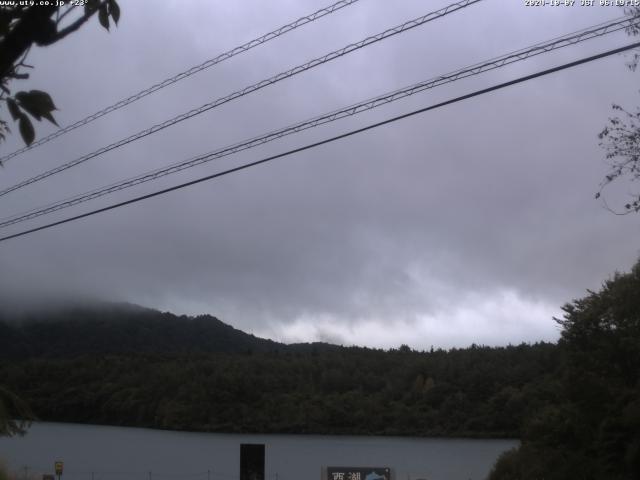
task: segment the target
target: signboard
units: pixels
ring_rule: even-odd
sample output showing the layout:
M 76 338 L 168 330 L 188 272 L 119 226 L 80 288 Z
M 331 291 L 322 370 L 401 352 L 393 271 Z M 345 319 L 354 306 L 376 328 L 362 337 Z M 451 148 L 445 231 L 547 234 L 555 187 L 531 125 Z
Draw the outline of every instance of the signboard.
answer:
M 391 473 L 390 468 L 386 467 L 327 467 L 327 476 L 326 480 L 391 480 Z
M 240 444 L 240 480 L 264 480 L 265 476 L 265 444 Z
M 54 463 L 55 469 L 56 476 L 57 475 L 62 475 L 63 471 L 63 462 L 61 461 L 57 461 Z

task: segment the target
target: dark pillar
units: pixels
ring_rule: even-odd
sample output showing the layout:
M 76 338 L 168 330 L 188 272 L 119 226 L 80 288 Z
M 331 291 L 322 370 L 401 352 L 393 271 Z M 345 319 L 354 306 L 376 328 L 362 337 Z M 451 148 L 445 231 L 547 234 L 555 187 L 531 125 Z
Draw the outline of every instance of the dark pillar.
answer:
M 265 476 L 265 444 L 240 444 L 240 480 L 264 480 Z

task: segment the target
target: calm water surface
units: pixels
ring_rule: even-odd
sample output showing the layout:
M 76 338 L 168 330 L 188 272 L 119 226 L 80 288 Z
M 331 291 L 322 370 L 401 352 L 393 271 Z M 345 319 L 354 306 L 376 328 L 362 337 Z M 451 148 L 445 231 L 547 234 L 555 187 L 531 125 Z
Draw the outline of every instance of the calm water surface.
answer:
M 33 425 L 24 438 L 0 438 L 0 455 L 11 469 L 20 473 L 19 479 L 40 480 L 43 473 L 52 473 L 55 460 L 64 460 L 64 473 L 61 480 L 237 480 L 239 476 L 239 444 L 244 443 L 265 443 L 265 467 L 267 480 L 320 480 L 322 466 L 370 466 L 391 467 L 394 480 L 481 480 L 485 478 L 499 454 L 517 445 L 517 440 L 432 439 L 428 438 L 301 435 L 264 435 L 218 434 L 161 431 L 146 429 L 53 423 L 39 423 Z

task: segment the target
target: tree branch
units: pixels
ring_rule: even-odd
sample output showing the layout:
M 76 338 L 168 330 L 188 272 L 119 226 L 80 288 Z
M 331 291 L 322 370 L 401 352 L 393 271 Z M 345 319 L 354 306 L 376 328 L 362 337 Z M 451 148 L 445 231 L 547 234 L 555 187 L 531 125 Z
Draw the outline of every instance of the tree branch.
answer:
M 57 24 L 59 24 L 64 18 L 66 16 L 75 8 L 73 6 L 69 6 L 67 10 L 63 13 L 61 14 L 57 20 Z
M 104 0 L 94 8 L 88 11 L 80 17 L 75 21 L 60 31 L 48 41 L 42 44 L 46 45 L 50 45 L 62 39 L 71 33 L 75 32 L 77 30 L 97 12 L 101 7 L 107 3 L 107 0 Z
M 38 5 L 28 9 L 12 30 L 8 33 L 0 44 L 0 78 L 6 77 L 13 67 L 16 62 L 34 42 L 34 32 L 38 32 L 43 23 L 47 21 L 57 8 L 51 5 Z

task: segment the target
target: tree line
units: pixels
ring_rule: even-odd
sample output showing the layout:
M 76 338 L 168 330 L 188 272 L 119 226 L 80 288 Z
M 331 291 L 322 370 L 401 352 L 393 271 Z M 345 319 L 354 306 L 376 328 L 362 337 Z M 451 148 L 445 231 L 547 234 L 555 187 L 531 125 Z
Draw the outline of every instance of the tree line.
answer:
M 467 349 L 439 350 L 416 352 L 405 346 L 389 351 L 355 347 L 339 348 L 315 345 L 275 348 L 269 351 L 205 352 L 90 354 L 62 358 L 40 357 L 6 359 L 0 362 L 0 376 L 9 388 L 25 400 L 41 420 L 147 427 L 196 431 L 290 433 L 456 436 L 479 437 L 520 437 L 520 417 L 541 407 L 559 361 L 556 347 L 550 343 L 499 348 L 473 346 Z

